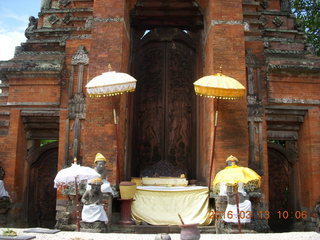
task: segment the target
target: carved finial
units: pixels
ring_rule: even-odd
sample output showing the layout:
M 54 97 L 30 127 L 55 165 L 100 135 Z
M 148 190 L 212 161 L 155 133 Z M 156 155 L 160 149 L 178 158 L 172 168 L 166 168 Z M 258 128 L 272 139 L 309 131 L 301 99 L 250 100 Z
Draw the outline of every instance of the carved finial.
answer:
M 108 72 L 114 71 L 113 70 L 111 64 L 108 64 Z
M 77 164 L 77 159 L 78 158 L 74 157 L 74 164 Z
M 220 70 L 220 74 L 222 74 L 222 65 L 220 65 L 219 72 Z

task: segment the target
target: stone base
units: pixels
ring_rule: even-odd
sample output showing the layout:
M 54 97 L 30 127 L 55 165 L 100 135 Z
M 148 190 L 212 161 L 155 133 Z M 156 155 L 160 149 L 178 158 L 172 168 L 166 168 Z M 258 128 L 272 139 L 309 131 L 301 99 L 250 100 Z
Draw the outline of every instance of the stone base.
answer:
M 108 232 L 108 230 L 107 225 L 103 222 L 99 221 L 90 223 L 89 222 L 85 222 L 81 221 L 80 224 L 80 231 L 83 232 L 99 233 L 103 233 Z

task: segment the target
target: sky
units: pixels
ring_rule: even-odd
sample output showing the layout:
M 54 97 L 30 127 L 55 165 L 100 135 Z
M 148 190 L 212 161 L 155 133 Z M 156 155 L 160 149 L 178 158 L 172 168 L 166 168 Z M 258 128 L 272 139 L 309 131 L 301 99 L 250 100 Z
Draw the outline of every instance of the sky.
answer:
M 40 10 L 40 4 L 41 0 L 0 0 L 0 61 L 4 60 L 8 60 L 12 58 L 14 54 L 14 50 L 16 46 L 20 46 L 21 43 L 26 41 L 24 34 L 24 32 L 28 25 L 30 16 L 34 16 L 38 19 L 38 13 Z

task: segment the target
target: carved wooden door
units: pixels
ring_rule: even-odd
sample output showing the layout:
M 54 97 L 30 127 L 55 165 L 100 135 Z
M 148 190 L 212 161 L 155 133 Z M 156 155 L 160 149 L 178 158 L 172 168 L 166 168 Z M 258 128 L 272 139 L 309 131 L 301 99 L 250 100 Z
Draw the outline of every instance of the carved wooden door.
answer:
M 173 33 L 169 31 L 156 31 L 148 34 L 142 44 L 138 47 L 134 57 L 134 75 L 138 81 L 135 95 L 134 122 L 134 127 L 133 162 L 136 163 L 136 170 L 135 174 L 140 174 L 142 170 L 149 167 L 162 160 L 169 161 L 175 168 L 187 173 L 192 174 L 195 148 L 195 119 L 194 121 L 195 95 L 193 89 L 193 83 L 195 80 L 195 51 L 186 40 L 188 40 L 188 35 L 182 31 Z M 157 173 L 161 175 L 171 175 L 169 168 L 166 173 Z M 179 41 L 174 37 L 179 35 Z
M 29 204 L 28 221 L 30 226 L 36 226 L 40 227 L 53 228 L 55 224 L 56 204 L 56 190 L 54 187 L 54 179 L 57 173 L 58 152 L 58 148 L 54 148 L 44 152 L 31 166 L 30 172 L 29 193 Z
M 269 187 L 269 210 L 270 214 L 269 225 L 272 231 L 285 231 L 290 230 L 291 225 L 293 221 L 292 207 L 290 205 L 290 188 L 291 188 L 289 179 L 291 174 L 292 174 L 290 165 L 287 158 L 279 151 L 277 149 L 269 147 L 268 149 Z M 288 213 L 289 217 L 285 215 Z

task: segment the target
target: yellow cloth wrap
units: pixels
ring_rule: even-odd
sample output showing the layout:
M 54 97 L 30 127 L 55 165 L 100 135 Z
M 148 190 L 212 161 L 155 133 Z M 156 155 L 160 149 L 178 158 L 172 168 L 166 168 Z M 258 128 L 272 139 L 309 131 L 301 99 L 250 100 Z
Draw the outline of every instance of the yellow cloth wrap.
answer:
M 208 188 L 200 188 L 192 190 L 166 191 L 158 191 L 137 189 L 132 206 L 132 216 L 137 223 L 143 221 L 152 225 L 181 225 L 181 222 L 178 216 L 180 214 L 185 224 L 197 223 L 201 225 L 208 225 L 211 223 L 210 214 L 209 199 Z

